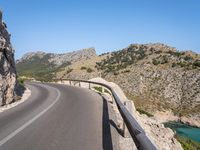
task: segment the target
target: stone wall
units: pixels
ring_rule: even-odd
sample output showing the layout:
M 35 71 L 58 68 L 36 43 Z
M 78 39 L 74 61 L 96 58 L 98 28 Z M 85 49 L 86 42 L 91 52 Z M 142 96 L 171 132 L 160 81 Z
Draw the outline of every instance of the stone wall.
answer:
M 3 22 L 2 17 L 2 13 L 0 10 L 0 105 L 5 105 L 10 103 L 14 101 L 15 94 L 16 78 L 16 73 L 14 57 L 14 50 L 10 42 L 10 34 L 8 33 L 6 24 Z

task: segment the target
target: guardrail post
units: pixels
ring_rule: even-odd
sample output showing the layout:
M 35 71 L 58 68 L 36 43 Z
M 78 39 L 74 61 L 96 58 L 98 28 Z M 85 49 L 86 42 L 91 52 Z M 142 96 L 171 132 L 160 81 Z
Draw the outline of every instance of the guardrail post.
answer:
M 113 104 L 115 100 L 114 101 L 114 97 L 111 91 L 111 103 Z
M 70 86 L 71 84 L 71 79 L 69 82 Z
M 81 82 L 79 82 L 79 87 L 81 87 Z
M 91 89 L 91 86 L 89 82 L 89 89 Z
M 128 138 L 132 137 L 131 136 L 126 125 L 124 121 L 123 122 L 123 137 Z M 132 112 L 132 105 L 131 101 L 125 101 L 124 104 L 128 111 L 131 112 Z

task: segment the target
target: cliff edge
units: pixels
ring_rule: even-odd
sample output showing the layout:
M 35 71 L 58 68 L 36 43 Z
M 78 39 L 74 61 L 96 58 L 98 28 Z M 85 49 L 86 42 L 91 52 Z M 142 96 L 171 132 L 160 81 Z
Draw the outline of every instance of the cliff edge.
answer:
M 16 78 L 16 73 L 14 57 L 14 50 L 10 42 L 10 34 L 8 33 L 6 24 L 3 22 L 2 17 L 2 13 L 0 10 L 0 105 L 5 105 L 10 103 L 14 101 L 15 94 Z

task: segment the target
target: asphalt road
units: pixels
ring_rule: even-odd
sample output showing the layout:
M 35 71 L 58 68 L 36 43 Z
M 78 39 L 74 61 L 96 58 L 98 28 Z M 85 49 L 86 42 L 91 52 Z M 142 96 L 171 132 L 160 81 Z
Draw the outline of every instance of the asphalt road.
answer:
M 94 92 L 87 89 L 63 85 L 53 84 L 27 83 L 27 85 L 32 91 L 30 98 L 23 103 L 15 107 L 1 113 L 0 114 L 0 150 L 102 150 L 100 149 L 108 150 L 113 149 L 112 138 L 110 131 L 108 110 L 107 103 L 101 96 Z

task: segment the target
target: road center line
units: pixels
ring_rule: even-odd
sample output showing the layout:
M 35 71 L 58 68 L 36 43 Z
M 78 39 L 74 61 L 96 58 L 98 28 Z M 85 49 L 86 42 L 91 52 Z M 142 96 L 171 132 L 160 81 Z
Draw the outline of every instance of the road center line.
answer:
M 45 109 L 30 120 L 26 123 L 17 129 L 13 132 L 11 133 L 6 137 L 0 141 L 0 146 L 1 146 L 7 142 L 23 130 L 30 125 L 44 114 L 55 105 L 58 101 L 60 97 L 60 95 L 61 95 L 59 90 L 53 87 L 50 88 L 54 88 L 56 90 L 57 94 L 57 96 L 54 102 Z

